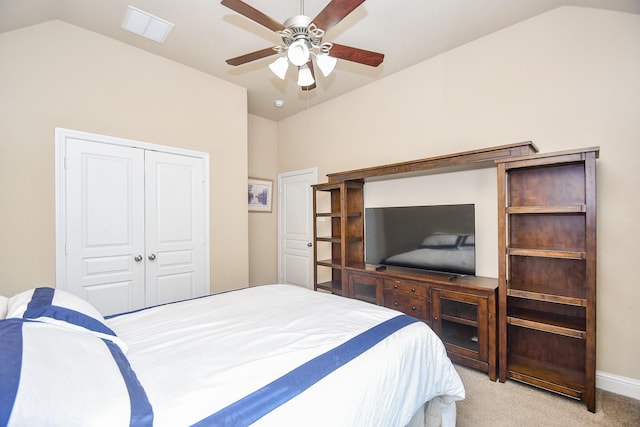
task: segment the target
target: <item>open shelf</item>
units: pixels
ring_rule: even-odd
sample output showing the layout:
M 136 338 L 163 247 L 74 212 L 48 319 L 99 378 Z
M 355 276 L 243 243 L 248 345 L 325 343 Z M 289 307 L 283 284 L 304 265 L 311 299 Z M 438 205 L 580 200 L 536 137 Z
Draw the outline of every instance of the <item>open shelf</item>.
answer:
M 585 307 L 587 302 L 586 299 L 569 297 L 553 294 L 535 292 L 523 291 L 519 290 L 507 289 L 506 294 L 507 296 L 539 301 L 550 302 L 575 306 L 580 306 Z
M 568 328 L 563 326 L 559 326 L 556 322 L 552 323 L 549 323 L 533 320 L 526 315 L 517 317 L 507 316 L 507 322 L 508 324 L 542 331 L 566 336 L 580 339 L 584 339 L 586 335 L 585 331 L 572 328 Z
M 585 368 L 585 359 L 586 345 L 584 339 L 567 336 L 521 326 L 510 323 L 508 327 L 508 338 L 511 343 L 507 361 L 509 371 L 518 371 L 526 375 L 550 381 L 554 380 L 566 385 L 576 385 L 583 384 L 586 375 Z M 560 374 L 568 373 L 569 377 L 563 381 Z M 545 368 L 536 375 L 536 368 Z
M 339 237 L 316 237 L 316 241 L 321 242 L 340 243 L 342 239 Z
M 523 299 L 510 297 L 508 301 L 507 311 L 508 323 L 515 324 L 554 333 L 569 335 L 579 338 L 583 338 L 586 330 L 586 308 L 582 306 L 570 305 L 562 304 L 550 301 Z
M 509 251 L 510 277 L 507 283 L 507 292 L 511 295 L 530 299 L 551 300 L 568 304 L 585 305 L 587 294 L 587 289 L 584 285 L 586 278 L 586 264 L 583 258 L 566 258 L 537 257 L 513 255 L 513 251 Z
M 514 247 L 507 250 L 508 255 L 517 256 L 524 256 L 544 258 L 578 259 L 579 260 L 585 259 L 586 255 L 584 251 L 553 250 L 545 249 L 538 249 L 520 248 Z
M 564 213 L 551 215 L 550 214 L 523 214 L 509 215 L 509 248 L 529 249 L 566 252 L 584 252 L 586 243 L 585 242 L 586 216 L 582 213 Z
M 553 163 L 535 165 L 528 167 L 509 169 L 509 185 L 508 206 L 514 207 L 553 206 L 585 205 L 585 167 L 584 162 L 576 161 L 571 162 L 552 164 Z
M 340 212 L 318 212 L 317 214 L 316 212 L 316 217 L 325 218 L 338 218 L 342 215 L 341 214 Z
M 342 267 L 340 260 L 335 260 L 330 259 L 326 260 L 319 260 L 315 263 L 320 266 L 328 267 L 336 269 L 341 269 Z
M 561 206 L 524 206 L 506 207 L 506 214 L 548 214 L 571 213 L 582 213 L 586 212 L 586 207 L 583 203 L 579 205 Z
M 330 292 L 335 294 L 342 295 L 342 287 L 341 282 L 328 281 L 326 282 L 318 283 L 316 286 L 317 289 L 319 289 Z
M 520 355 L 512 355 L 509 357 L 508 368 L 510 378 L 517 380 L 524 381 L 530 384 L 577 399 L 582 399 L 585 382 L 584 371 L 561 366 L 551 363 L 547 363 Z

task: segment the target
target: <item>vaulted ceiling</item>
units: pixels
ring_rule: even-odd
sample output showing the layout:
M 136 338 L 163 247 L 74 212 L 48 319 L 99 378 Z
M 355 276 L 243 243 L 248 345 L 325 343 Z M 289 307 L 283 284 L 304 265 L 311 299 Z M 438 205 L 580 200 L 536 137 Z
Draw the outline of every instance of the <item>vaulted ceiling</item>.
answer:
M 313 91 L 301 91 L 296 84 L 295 73 L 289 70 L 286 80 L 279 80 L 267 67 L 276 57 L 272 56 L 234 67 L 227 64 L 224 60 L 280 44 L 282 39 L 275 33 L 220 4 L 218 0 L 0 0 L 0 33 L 54 19 L 58 19 L 170 59 L 246 88 L 248 93 L 249 113 L 274 120 L 278 120 L 394 73 L 446 51 L 560 6 L 576 6 L 600 8 L 640 14 L 640 0 L 367 0 L 326 33 L 324 40 L 385 54 L 383 63 L 375 68 L 339 59 L 335 71 L 326 78 L 316 72 L 317 86 Z M 128 4 L 175 24 L 165 42 L 161 44 L 121 29 Z M 247 4 L 280 22 L 304 10 L 304 14 L 313 18 L 328 4 L 330 0 L 289 0 L 283 1 L 261 0 L 243 0 Z M 278 109 L 274 104 L 276 100 L 284 100 L 284 106 Z

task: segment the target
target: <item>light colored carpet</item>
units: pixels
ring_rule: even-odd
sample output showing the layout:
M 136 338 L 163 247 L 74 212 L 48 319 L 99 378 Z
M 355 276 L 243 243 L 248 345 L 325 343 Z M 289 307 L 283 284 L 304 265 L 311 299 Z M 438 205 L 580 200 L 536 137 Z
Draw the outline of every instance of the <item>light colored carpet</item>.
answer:
M 596 413 L 589 412 L 584 403 L 552 393 L 510 379 L 503 383 L 490 381 L 485 373 L 455 364 L 456 369 L 460 375 L 465 386 L 466 400 L 457 403 L 457 427 L 496 427 L 529 426 L 533 427 L 602 426 L 614 427 L 631 426 L 636 427 L 640 426 L 640 400 L 634 399 L 598 389 L 596 395 Z

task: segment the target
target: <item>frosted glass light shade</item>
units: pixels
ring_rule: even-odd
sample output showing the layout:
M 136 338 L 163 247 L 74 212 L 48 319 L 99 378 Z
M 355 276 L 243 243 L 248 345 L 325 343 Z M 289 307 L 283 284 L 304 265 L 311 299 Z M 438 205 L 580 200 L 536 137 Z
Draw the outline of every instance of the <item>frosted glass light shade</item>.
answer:
M 300 67 L 299 70 L 297 85 L 302 86 L 309 86 L 316 82 L 315 81 L 311 72 L 308 66 L 306 65 Z
M 279 78 L 284 80 L 288 67 L 289 62 L 286 57 L 281 56 L 268 66 L 274 74 Z
M 288 48 L 287 53 L 289 60 L 293 64 L 297 66 L 301 66 L 308 62 L 309 58 L 309 48 L 303 40 L 299 40 L 292 43 Z
M 319 54 L 316 58 L 316 62 L 322 73 L 326 77 L 332 72 L 335 67 L 337 62 L 337 58 L 332 57 L 326 54 Z

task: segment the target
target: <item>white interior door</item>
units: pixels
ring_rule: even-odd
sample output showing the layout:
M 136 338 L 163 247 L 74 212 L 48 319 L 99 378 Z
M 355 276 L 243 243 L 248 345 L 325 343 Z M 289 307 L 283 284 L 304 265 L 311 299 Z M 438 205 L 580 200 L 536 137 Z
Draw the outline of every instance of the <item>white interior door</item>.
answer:
M 146 305 L 161 304 L 208 294 L 209 286 L 204 280 L 204 217 L 203 212 L 204 188 L 203 161 L 199 158 L 150 151 L 146 151 L 146 158 L 146 259 Z
M 317 168 L 280 174 L 278 178 L 279 194 L 279 218 L 278 233 L 279 259 L 278 276 L 281 283 L 292 284 L 307 287 L 313 290 L 313 228 L 312 185 L 317 183 Z
M 67 290 L 86 299 L 104 314 L 129 311 L 145 306 L 145 294 L 142 285 L 145 273 L 144 252 L 144 150 L 77 139 L 67 139 L 66 150 L 66 254 Z

